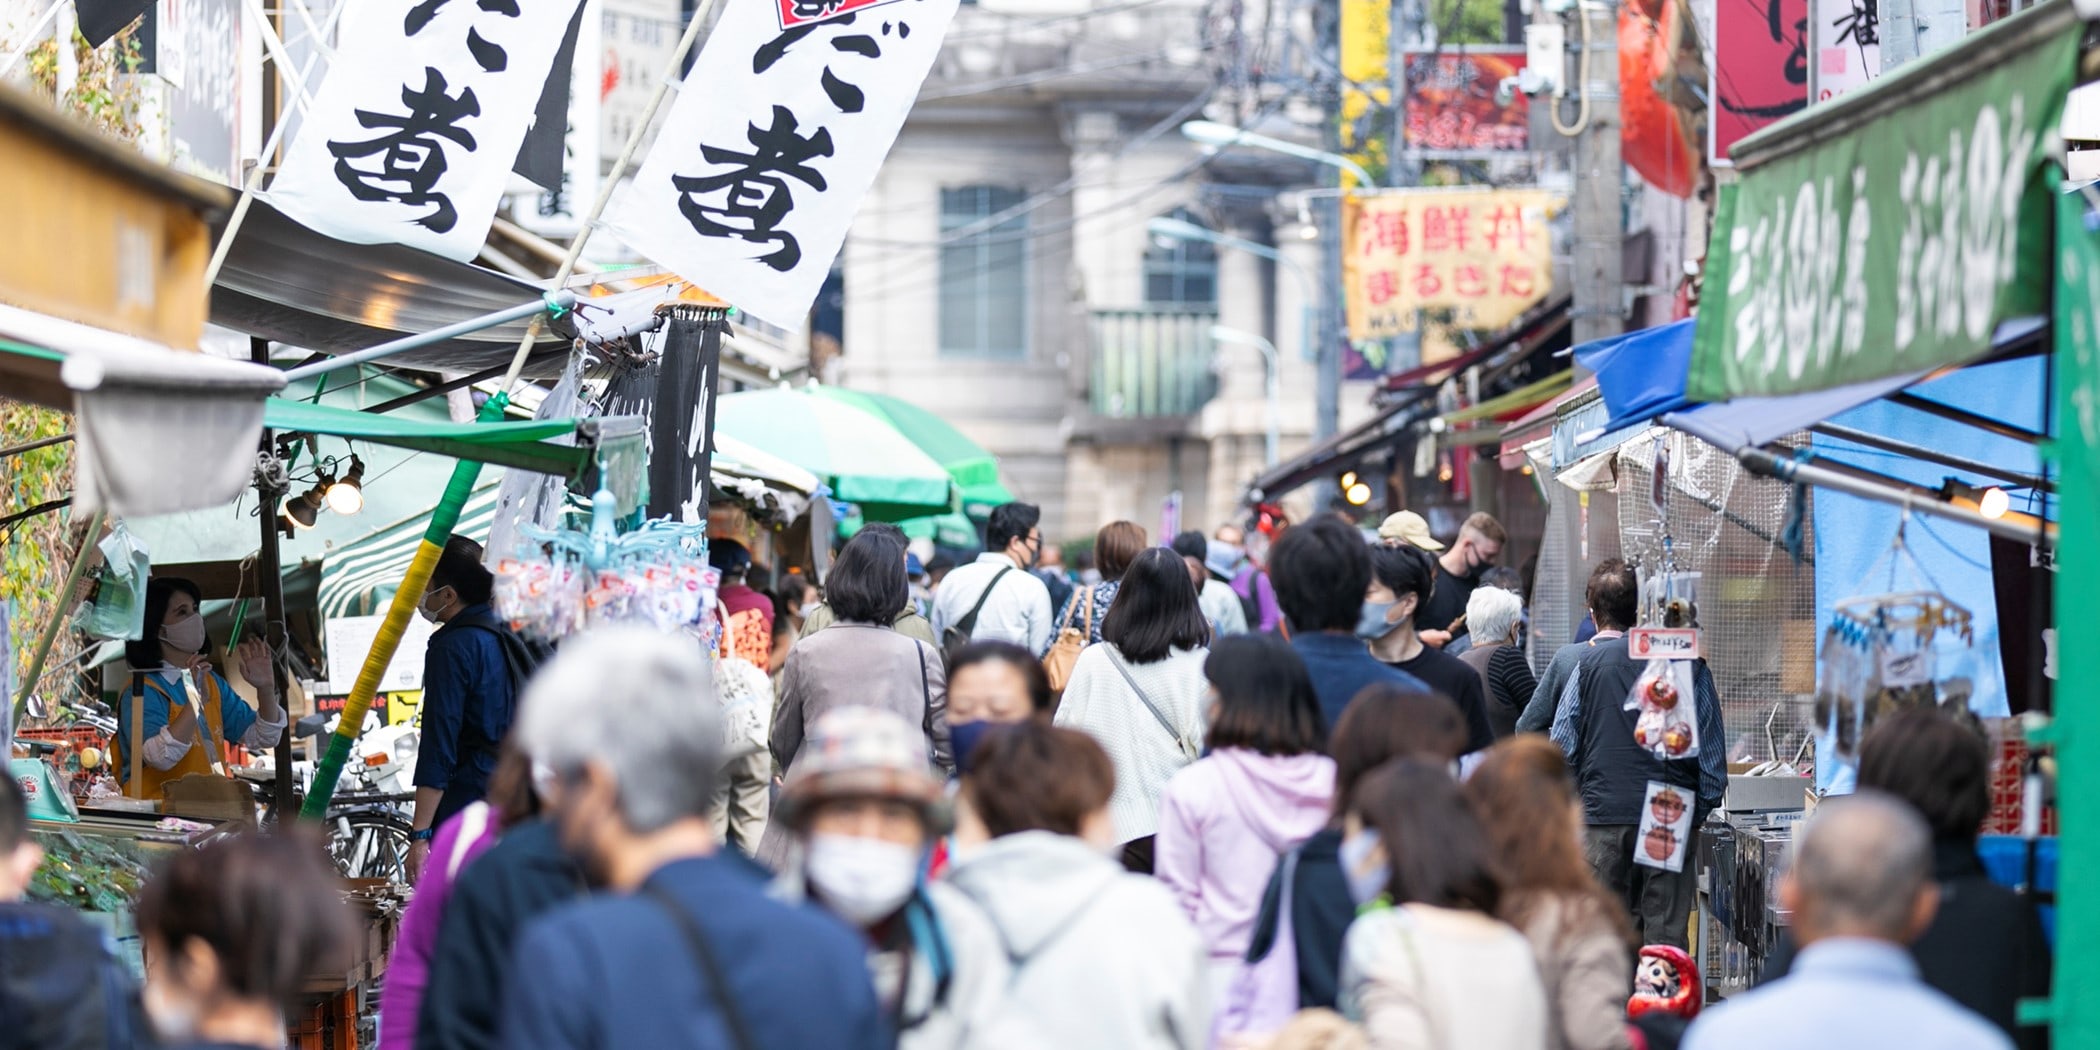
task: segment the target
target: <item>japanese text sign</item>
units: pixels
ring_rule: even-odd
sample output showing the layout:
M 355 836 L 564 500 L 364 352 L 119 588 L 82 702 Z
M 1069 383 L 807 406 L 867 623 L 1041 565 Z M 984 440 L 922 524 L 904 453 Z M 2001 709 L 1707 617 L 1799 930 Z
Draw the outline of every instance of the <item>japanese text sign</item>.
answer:
M 331 237 L 359 243 L 402 243 L 459 261 L 471 260 L 480 251 L 531 122 L 557 51 L 580 0 L 360 0 L 341 20 L 339 45 L 331 67 L 268 195 L 275 205 L 299 222 Z
M 1528 97 L 1517 91 L 1506 105 L 1496 100 L 1501 81 L 1515 76 L 1525 68 L 1526 57 L 1520 48 L 1467 49 L 1464 53 L 1416 54 L 1407 55 L 1408 85 L 1405 120 L 1405 146 L 1427 158 L 1461 158 L 1524 152 L 1529 149 Z
M 1988 352 L 2000 323 L 2047 310 L 2050 260 L 2051 153 L 2075 65 L 2077 33 L 2021 34 L 2022 15 L 1969 38 L 1972 45 L 2007 26 L 2015 40 L 1965 55 L 1966 45 L 1918 62 L 1827 105 L 1858 110 L 1853 132 L 1761 160 L 1718 196 L 1708 273 L 1686 385 L 1687 397 L 1701 401 L 1813 391 L 1965 362 Z M 1919 106 L 1916 87 L 1923 77 L 1946 85 Z M 2020 61 L 1994 61 L 1993 55 L 2015 52 Z
M 1809 0 L 1728 0 L 1716 8 L 1713 86 L 1714 111 L 1711 120 L 1711 160 L 1725 164 L 1730 146 L 1754 131 L 1805 108 L 1808 102 Z
M 1872 81 L 1880 72 L 1880 48 L 1878 34 L 1878 0 L 1810 0 L 1813 17 L 1812 35 L 1815 52 L 1814 76 L 1815 101 L 1822 102 Z
M 1509 325 L 1551 290 L 1549 214 L 1561 206 L 1561 197 L 1541 190 L 1489 190 L 1411 191 L 1344 199 L 1344 276 L 1349 335 L 1357 340 L 1381 338 L 1414 329 L 1419 309 L 1450 310 L 1453 323 L 1462 328 L 1497 328 Z
M 902 0 L 782 30 L 777 0 L 725 0 L 727 6 L 636 177 L 614 197 L 607 226 L 635 250 L 752 315 L 789 330 L 799 330 L 843 242 L 851 220 L 908 115 L 958 5 L 958 0 Z
M 779 27 L 784 30 L 826 21 L 838 15 L 862 11 L 901 0 L 776 0 L 778 5 Z

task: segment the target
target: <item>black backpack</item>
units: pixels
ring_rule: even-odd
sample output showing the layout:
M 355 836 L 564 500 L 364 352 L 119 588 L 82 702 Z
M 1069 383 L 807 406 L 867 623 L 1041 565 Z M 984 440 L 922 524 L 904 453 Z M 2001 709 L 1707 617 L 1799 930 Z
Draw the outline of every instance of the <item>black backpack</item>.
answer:
M 127 1050 L 152 1045 L 150 1033 L 130 971 L 111 954 L 100 931 L 64 909 L 34 904 L 0 904 L 0 1050 Z
M 533 675 L 554 654 L 554 645 L 544 642 L 528 641 L 492 616 L 461 616 L 450 622 L 458 625 L 483 630 L 496 635 L 502 650 L 506 667 L 510 674 L 515 696 L 521 695 Z

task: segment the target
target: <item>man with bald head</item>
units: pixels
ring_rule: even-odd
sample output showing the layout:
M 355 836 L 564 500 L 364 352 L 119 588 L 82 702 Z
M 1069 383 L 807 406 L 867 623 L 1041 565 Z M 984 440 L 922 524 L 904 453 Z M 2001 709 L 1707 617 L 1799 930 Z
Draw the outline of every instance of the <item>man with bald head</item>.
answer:
M 1901 1047 L 1905 1050 L 2010 1050 L 2012 1044 L 2002 1031 L 1923 983 L 1906 946 L 1928 926 L 1938 905 L 1939 889 L 1931 877 L 1932 839 L 1926 823 L 1905 803 L 1873 791 L 1825 802 L 1797 834 L 1790 867 L 1780 884 L 1781 904 L 1792 912 L 1792 930 L 1802 947 L 1789 976 L 1732 999 L 1702 1016 L 1686 1035 L 1686 1050 L 1731 1050 L 1774 1047 L 1819 1048 Z

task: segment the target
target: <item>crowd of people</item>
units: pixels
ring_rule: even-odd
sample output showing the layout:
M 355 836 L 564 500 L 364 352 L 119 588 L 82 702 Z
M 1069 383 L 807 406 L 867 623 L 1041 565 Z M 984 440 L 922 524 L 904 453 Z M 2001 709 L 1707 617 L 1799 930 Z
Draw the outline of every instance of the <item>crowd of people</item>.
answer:
M 626 627 L 575 636 L 542 663 L 487 621 L 487 572 L 464 540 L 448 547 L 423 608 L 444 626 L 434 635 L 417 807 L 416 885 L 380 1001 L 381 1048 L 850 1047 L 1352 1047 L 1499 1050 L 1727 1049 L 1759 1042 L 1980 1048 L 2009 1046 L 2015 998 L 2047 988 L 2047 953 L 2026 901 L 1994 893 L 1974 861 L 1987 763 L 1975 732 L 1936 712 L 1884 719 L 1863 744 L 1860 797 L 1827 802 L 1805 826 L 1783 890 L 1795 922 L 1768 984 L 1700 1017 L 1628 1010 L 1639 950 L 1685 946 L 1696 874 L 1634 863 L 1643 788 L 1657 781 L 1688 793 L 1698 821 L 1723 801 L 1727 747 L 1713 677 L 1698 666 L 1691 698 L 1703 742 L 1697 757 L 1665 761 L 1635 742 L 1625 630 L 1637 622 L 1638 580 L 1623 561 L 1598 564 L 1585 591 L 1596 629 L 1532 679 L 1521 582 L 1494 570 L 1507 538 L 1491 517 L 1474 516 L 1444 545 L 1415 514 L 1392 516 L 1371 536 L 1338 516 L 1320 516 L 1252 545 L 1237 527 L 1153 545 L 1142 526 L 1114 521 L 1096 535 L 1088 578 L 1046 571 L 1039 510 L 1011 503 L 990 515 L 985 553 L 933 580 L 895 526 L 867 525 L 840 549 L 820 587 L 792 573 L 761 591 L 748 549 L 721 540 L 722 646 Z M 302 972 L 343 949 L 348 925 L 311 842 L 246 833 L 179 855 L 157 872 L 138 902 L 147 965 L 142 1008 L 85 1013 L 189 1047 L 280 1046 Z M 14 785 L 0 786 L 0 902 L 15 900 L 39 860 Z M 727 713 L 749 675 L 778 692 L 764 739 L 748 738 Z M 0 944 L 65 938 L 55 913 L 0 903 Z M 126 978 L 56 949 L 74 991 L 105 986 L 121 1002 Z M 0 953 L 0 989 L 25 969 L 21 953 Z

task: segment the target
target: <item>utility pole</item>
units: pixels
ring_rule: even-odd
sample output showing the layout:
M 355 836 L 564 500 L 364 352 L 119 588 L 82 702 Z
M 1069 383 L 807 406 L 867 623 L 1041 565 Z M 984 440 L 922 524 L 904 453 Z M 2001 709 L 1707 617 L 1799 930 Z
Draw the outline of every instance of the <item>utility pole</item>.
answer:
M 1576 61 L 1582 99 L 1574 161 L 1573 272 L 1572 336 L 1577 345 L 1619 334 L 1624 330 L 1623 244 L 1621 134 L 1616 0 L 1580 0 L 1572 14 L 1582 22 L 1577 36 L 1583 49 Z

